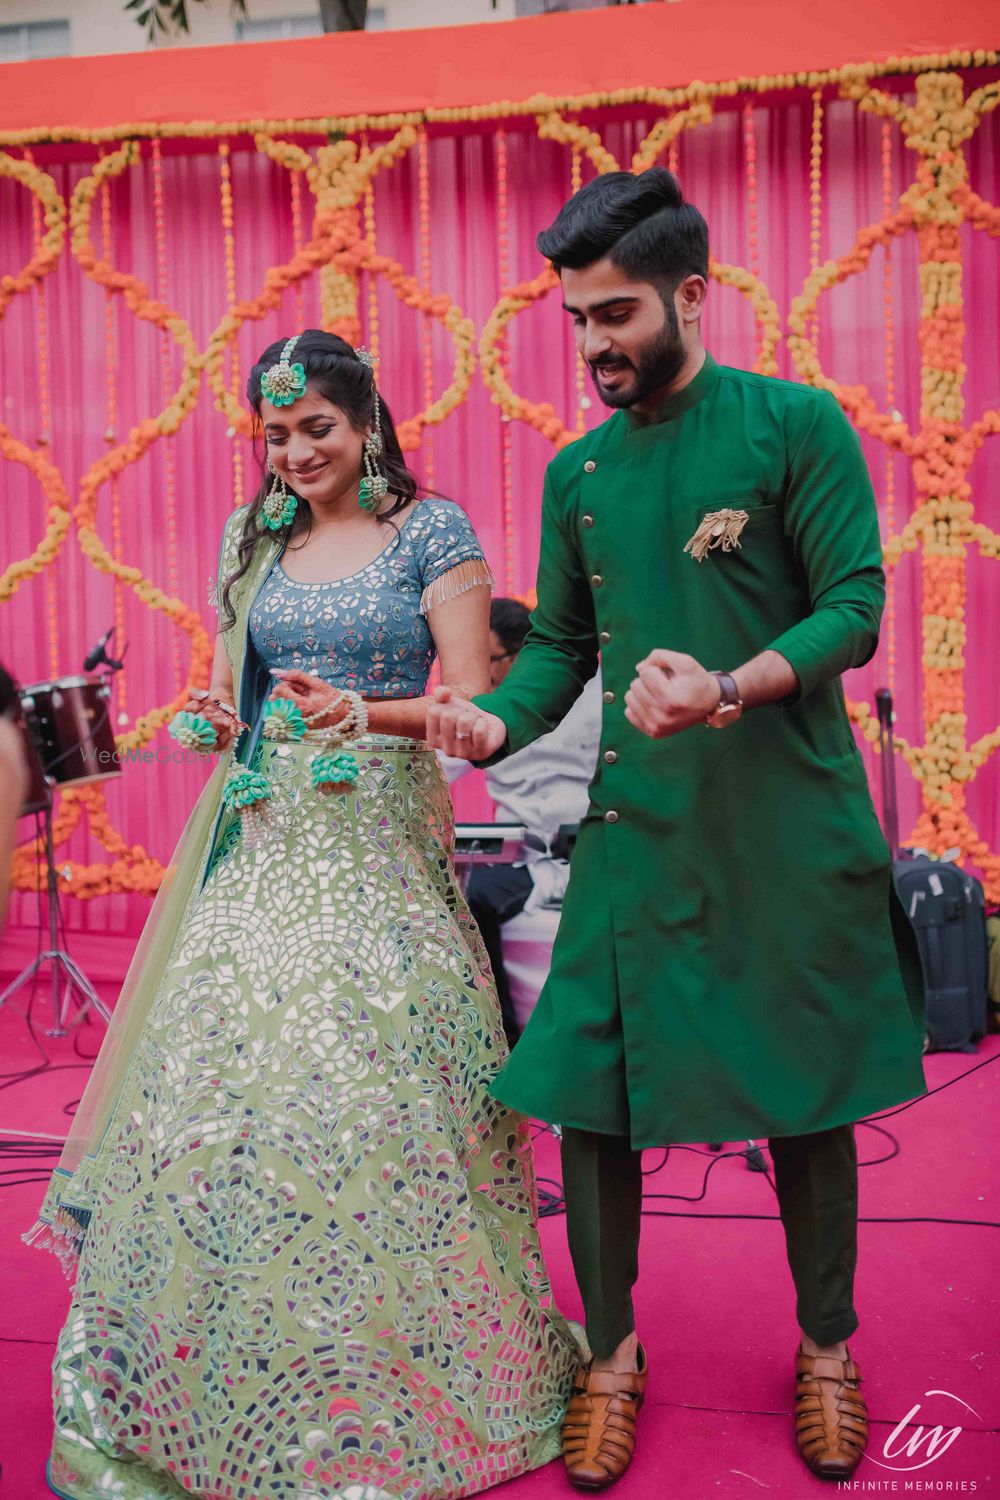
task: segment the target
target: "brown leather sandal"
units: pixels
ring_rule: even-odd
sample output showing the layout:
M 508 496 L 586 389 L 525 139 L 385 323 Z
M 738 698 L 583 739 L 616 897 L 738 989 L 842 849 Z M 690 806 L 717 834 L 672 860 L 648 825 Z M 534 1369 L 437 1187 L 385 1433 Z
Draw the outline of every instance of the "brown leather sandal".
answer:
M 640 1344 L 637 1353 L 638 1371 L 629 1373 L 594 1371 L 591 1363 L 581 1367 L 576 1378 L 562 1429 L 562 1451 L 571 1484 L 581 1489 L 598 1490 L 609 1487 L 624 1474 L 634 1455 L 637 1414 L 643 1402 L 648 1370 L 645 1352 Z
M 865 1451 L 868 1435 L 867 1408 L 860 1391 L 860 1372 L 848 1353 L 847 1359 L 806 1354 L 800 1347 L 796 1357 L 796 1402 L 795 1423 L 798 1451 L 812 1473 L 822 1478 L 845 1479 L 852 1475 Z

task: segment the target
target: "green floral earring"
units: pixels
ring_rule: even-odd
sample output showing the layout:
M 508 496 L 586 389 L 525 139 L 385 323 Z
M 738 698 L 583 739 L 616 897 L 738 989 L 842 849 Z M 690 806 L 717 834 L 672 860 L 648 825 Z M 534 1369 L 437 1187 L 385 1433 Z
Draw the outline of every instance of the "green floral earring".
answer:
M 269 490 L 263 502 L 260 514 L 264 526 L 273 531 L 277 531 L 290 524 L 294 520 L 298 503 L 297 497 L 288 490 L 283 477 L 276 472 L 272 463 L 268 459 L 268 468 L 272 478 Z
M 375 385 L 374 360 L 371 354 L 364 348 L 355 349 L 356 358 L 372 372 L 374 403 L 373 428 L 365 440 L 363 448 L 363 460 L 365 472 L 359 483 L 358 503 L 361 508 L 371 513 L 377 512 L 382 500 L 388 492 L 388 480 L 377 464 L 385 449 L 381 429 L 381 409 L 378 391 Z

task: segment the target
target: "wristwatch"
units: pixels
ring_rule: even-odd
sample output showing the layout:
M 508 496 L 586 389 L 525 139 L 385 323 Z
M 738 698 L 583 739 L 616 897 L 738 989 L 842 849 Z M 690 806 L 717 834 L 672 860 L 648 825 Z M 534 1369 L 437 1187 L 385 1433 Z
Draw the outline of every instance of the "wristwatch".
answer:
M 743 705 L 735 679 L 729 674 L 722 672 L 711 673 L 719 683 L 720 691 L 720 700 L 716 709 L 706 716 L 705 723 L 708 727 L 720 729 L 736 723 L 742 715 Z

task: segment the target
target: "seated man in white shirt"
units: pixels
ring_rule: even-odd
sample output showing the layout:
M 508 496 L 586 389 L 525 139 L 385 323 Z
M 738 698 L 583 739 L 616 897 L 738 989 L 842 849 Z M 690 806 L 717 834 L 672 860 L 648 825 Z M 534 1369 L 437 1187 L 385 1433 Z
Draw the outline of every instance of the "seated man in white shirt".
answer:
M 595 771 L 601 728 L 601 696 L 599 675 L 594 677 L 556 730 L 486 771 L 487 789 L 496 807 L 496 821 L 524 825 L 531 841 L 524 864 L 477 865 L 473 868 L 466 893 L 491 959 L 508 1043 L 513 1046 L 520 1033 L 503 959 L 502 926 L 514 916 L 562 899 L 568 880 L 569 864 L 554 848 L 560 827 L 579 823 L 588 809 L 588 788 Z M 505 678 L 522 646 L 529 627 L 529 612 L 519 601 L 503 597 L 493 599 L 490 616 L 491 677 L 494 688 Z M 468 761 L 440 757 L 451 784 L 473 768 Z

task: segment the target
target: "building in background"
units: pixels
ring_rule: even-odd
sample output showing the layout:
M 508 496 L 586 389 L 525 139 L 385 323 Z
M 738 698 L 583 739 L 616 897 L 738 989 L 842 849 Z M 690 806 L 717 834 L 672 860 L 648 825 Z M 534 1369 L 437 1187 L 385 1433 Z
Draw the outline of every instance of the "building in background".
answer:
M 83 56 L 144 50 L 148 45 L 146 29 L 135 21 L 136 11 L 125 11 L 125 0 L 0 0 L 0 62 L 59 56 Z M 318 0 L 246 0 L 246 19 L 234 14 L 229 0 L 187 0 L 189 32 L 173 32 L 156 43 L 157 47 L 218 45 L 235 42 L 257 43 L 323 33 Z M 369 0 L 367 31 L 481 23 L 555 11 L 599 8 L 622 0 Z

